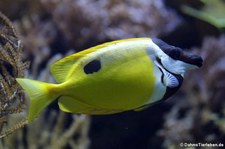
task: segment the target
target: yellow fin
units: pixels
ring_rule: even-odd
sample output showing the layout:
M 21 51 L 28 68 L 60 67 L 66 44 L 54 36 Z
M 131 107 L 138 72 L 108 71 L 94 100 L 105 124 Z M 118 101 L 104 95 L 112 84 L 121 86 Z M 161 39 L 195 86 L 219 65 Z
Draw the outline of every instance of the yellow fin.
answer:
M 57 98 L 58 95 L 49 93 L 49 90 L 52 86 L 52 84 L 44 83 L 46 82 L 41 82 L 33 80 L 22 78 L 16 78 L 17 82 L 19 83 L 29 96 L 30 100 L 30 104 L 28 118 L 28 122 L 31 123 L 45 107 L 49 105 L 53 100 Z
M 82 103 L 75 99 L 71 97 L 66 96 L 62 96 L 62 98 L 61 96 L 58 102 L 59 107 L 62 111 L 72 113 L 86 113 L 86 114 L 90 112 L 92 108 L 90 108 L 92 107 L 84 103 Z
M 51 64 L 50 70 L 56 81 L 56 82 L 60 83 L 65 82 L 66 77 L 68 74 L 73 65 L 76 61 L 78 59 L 72 59 L 71 56 L 67 56 L 69 57 L 66 57 L 56 62 L 52 65 Z
M 58 103 L 60 110 L 61 110 L 65 112 L 72 113 L 87 114 L 96 115 L 100 115 L 111 114 L 121 112 L 124 110 L 116 110 L 100 108 L 80 101 L 75 99 L 71 97 L 65 96 L 61 96 Z

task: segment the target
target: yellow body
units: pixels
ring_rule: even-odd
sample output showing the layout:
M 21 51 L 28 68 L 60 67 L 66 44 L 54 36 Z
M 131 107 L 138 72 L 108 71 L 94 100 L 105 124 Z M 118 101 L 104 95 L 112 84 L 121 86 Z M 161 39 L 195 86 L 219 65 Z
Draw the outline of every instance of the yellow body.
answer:
M 89 114 L 107 114 L 120 112 L 135 109 L 145 104 L 150 98 L 154 89 L 155 83 L 154 65 L 146 50 L 150 43 L 150 38 L 137 38 L 133 39 L 121 40 L 103 44 L 86 50 L 69 56 L 62 59 L 53 64 L 51 68 L 51 71 L 54 77 L 59 84 L 50 84 L 32 80 L 19 78 L 17 80 L 22 87 L 26 90 L 31 100 L 31 104 L 28 118 L 30 122 L 37 116 L 39 112 L 54 100 L 59 98 L 59 105 L 60 109 L 66 112 Z M 97 59 L 101 62 L 101 68 L 96 72 L 87 75 L 84 71 L 84 67 L 90 62 Z

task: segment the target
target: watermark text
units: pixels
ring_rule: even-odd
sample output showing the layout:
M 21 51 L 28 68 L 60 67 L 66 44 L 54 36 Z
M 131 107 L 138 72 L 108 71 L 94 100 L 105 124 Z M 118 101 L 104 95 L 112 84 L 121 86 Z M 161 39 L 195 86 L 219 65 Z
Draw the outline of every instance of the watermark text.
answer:
M 211 148 L 215 147 L 216 148 L 221 147 L 221 148 L 225 147 L 223 143 L 205 143 L 201 142 L 197 143 L 193 143 L 181 142 L 180 145 L 180 147 L 213 147 Z

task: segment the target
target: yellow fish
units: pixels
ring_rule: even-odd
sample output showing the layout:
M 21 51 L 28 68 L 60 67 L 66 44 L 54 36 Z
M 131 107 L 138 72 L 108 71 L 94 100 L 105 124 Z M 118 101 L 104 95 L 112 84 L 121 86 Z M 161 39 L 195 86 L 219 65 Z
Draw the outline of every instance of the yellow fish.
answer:
M 102 44 L 72 55 L 66 57 L 54 63 L 51 67 L 51 72 L 58 84 L 53 84 L 22 78 L 18 78 L 16 79 L 29 96 L 30 100 L 31 100 L 28 117 L 28 121 L 32 122 L 45 107 L 55 100 L 58 99 L 59 108 L 63 111 L 72 113 L 91 114 L 95 115 L 102 114 L 108 114 L 117 113 L 130 110 L 139 110 L 159 101 L 167 98 L 177 91 L 183 80 L 183 76 L 186 71 L 193 68 L 197 68 L 201 66 L 203 61 L 201 57 L 194 55 L 187 55 L 179 48 L 169 45 L 161 40 L 157 39 L 143 38 L 133 38 L 131 39 L 120 40 Z

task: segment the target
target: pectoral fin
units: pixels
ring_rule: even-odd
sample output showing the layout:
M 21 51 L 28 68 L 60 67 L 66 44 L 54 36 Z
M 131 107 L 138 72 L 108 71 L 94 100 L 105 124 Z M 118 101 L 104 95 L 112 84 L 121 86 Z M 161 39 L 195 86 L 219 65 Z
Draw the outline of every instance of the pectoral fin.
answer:
M 164 70 L 164 74 L 163 81 L 165 85 L 171 88 L 174 88 L 179 86 L 179 80 L 172 74 Z

